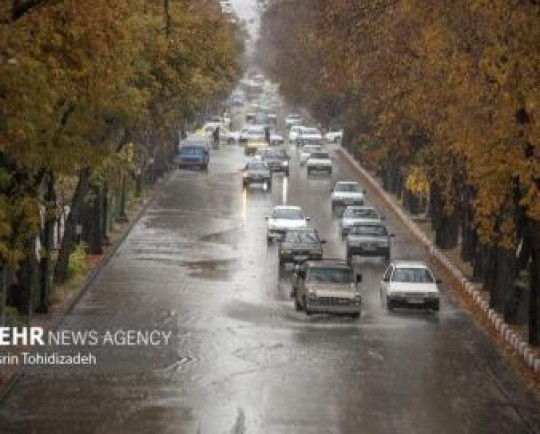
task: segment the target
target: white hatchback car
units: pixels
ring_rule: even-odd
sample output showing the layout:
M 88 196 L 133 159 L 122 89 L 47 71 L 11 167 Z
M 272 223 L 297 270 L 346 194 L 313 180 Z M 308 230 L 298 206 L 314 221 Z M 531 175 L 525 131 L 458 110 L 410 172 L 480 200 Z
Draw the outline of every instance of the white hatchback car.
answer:
M 398 307 L 407 307 L 407 306 L 428 308 L 439 312 L 440 304 L 440 295 L 438 287 L 441 281 L 435 278 L 432 271 L 424 262 L 418 261 L 392 261 L 384 273 L 381 283 L 381 299 L 386 306 L 388 310 Z
M 309 217 L 306 217 L 301 207 L 297 206 L 292 206 L 283 205 L 274 207 L 270 216 L 266 217 L 267 223 L 267 240 L 270 242 L 275 239 L 282 240 L 285 236 L 286 232 L 290 230 L 303 229 L 308 227 Z

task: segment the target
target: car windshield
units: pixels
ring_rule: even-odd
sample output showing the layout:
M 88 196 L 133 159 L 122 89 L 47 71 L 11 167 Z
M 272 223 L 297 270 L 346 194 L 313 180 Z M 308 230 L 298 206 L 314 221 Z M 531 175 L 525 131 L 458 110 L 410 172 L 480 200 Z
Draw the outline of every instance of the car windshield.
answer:
M 307 276 L 307 281 L 312 282 L 339 283 L 352 283 L 352 271 L 347 268 L 327 267 L 329 268 L 315 267 L 309 269 Z
M 258 162 L 256 160 L 255 162 L 251 162 L 247 164 L 247 169 L 250 170 L 264 170 L 266 169 L 266 165 L 262 162 Z
M 303 134 L 319 134 L 319 131 L 315 128 L 304 128 L 302 131 Z
M 185 154 L 201 154 L 204 152 L 204 148 L 199 146 L 185 146 L 187 147 L 183 147 L 180 149 L 180 153 Z
M 292 219 L 290 220 L 303 219 L 304 217 L 302 212 L 300 209 L 290 208 L 279 208 L 281 209 L 277 209 L 273 210 L 272 214 L 272 218 L 275 219 Z
M 395 282 L 423 283 L 433 283 L 434 281 L 433 277 L 430 271 L 426 268 L 397 268 L 394 272 L 392 277 L 392 281 Z
M 370 208 L 357 208 L 347 207 L 344 213 L 344 217 L 349 218 L 357 218 L 374 219 L 378 219 L 379 217 L 377 213 L 374 209 Z
M 254 135 L 264 135 L 265 131 L 264 132 L 264 127 L 254 127 L 249 129 L 249 134 Z
M 350 228 L 350 233 L 360 235 L 385 236 L 387 236 L 387 231 L 385 227 L 381 225 L 355 225 Z
M 310 231 L 289 231 L 286 236 L 285 241 L 289 243 L 308 244 L 318 244 L 319 240 L 316 232 Z
M 355 183 L 338 183 L 335 188 L 335 191 L 342 192 L 360 192 L 359 184 Z
M 330 159 L 329 154 L 327 153 L 316 152 L 312 152 L 310 155 L 311 158 L 316 159 Z
M 303 149 L 303 152 L 310 153 L 316 152 L 321 150 L 320 146 L 310 145 L 305 145 Z

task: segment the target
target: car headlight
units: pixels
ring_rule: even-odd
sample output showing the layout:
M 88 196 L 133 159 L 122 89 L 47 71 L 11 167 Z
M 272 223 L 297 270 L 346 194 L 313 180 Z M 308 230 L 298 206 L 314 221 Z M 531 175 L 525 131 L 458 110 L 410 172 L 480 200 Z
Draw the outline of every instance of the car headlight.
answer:
M 313 249 L 309 250 L 309 253 L 312 254 L 317 254 L 321 253 L 321 250 L 319 249 Z
M 291 254 L 291 250 L 287 249 L 284 249 L 280 251 L 282 252 L 280 253 L 285 254 Z

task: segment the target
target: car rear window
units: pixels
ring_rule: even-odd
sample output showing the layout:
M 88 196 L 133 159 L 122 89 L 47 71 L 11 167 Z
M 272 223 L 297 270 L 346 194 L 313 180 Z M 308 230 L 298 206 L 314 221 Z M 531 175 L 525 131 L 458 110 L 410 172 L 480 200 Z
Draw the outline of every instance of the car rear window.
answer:
M 291 243 L 312 244 L 318 244 L 319 241 L 316 233 L 308 231 L 289 231 L 287 233 L 285 241 Z
M 393 274 L 392 279 L 393 282 L 416 283 L 433 283 L 434 281 L 433 277 L 431 273 L 428 269 L 424 268 L 396 268 Z
M 298 209 L 275 209 L 272 214 L 272 218 L 277 219 L 303 219 L 304 217 L 302 211 Z
M 350 208 L 350 207 L 345 210 L 344 217 L 351 217 L 371 219 L 375 219 L 379 218 L 378 214 L 377 213 L 374 209 L 368 208 L 363 208 L 365 209 L 359 208 Z
M 350 233 L 355 234 L 362 235 L 385 236 L 387 235 L 387 231 L 385 227 L 381 225 L 353 225 L 350 230 Z
M 330 159 L 330 157 L 328 153 L 314 152 L 310 154 L 310 158 L 317 159 Z

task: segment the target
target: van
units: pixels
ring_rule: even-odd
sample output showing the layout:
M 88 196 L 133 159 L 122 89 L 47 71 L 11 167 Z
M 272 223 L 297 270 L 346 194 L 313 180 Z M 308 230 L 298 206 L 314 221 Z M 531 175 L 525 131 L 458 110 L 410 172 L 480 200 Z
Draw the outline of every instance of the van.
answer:
M 189 138 L 181 142 L 178 153 L 178 165 L 179 169 L 193 167 L 197 167 L 203 170 L 207 170 L 210 158 L 209 145 L 207 138 Z

